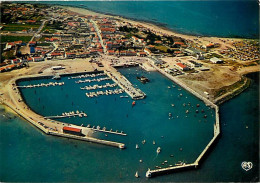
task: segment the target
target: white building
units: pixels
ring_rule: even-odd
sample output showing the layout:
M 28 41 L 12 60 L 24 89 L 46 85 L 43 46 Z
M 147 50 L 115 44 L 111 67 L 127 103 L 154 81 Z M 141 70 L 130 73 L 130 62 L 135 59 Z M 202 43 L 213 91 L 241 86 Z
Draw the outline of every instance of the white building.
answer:
M 223 60 L 220 59 L 216 57 L 214 57 L 210 59 L 211 62 L 215 64 L 219 64 L 223 63 Z

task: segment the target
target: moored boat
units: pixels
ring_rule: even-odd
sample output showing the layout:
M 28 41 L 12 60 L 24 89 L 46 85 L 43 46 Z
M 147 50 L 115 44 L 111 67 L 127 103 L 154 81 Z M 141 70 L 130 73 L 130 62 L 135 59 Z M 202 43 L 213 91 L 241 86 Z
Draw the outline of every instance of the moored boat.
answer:
M 161 151 L 161 148 L 159 146 L 156 151 L 158 155 Z
M 137 179 L 139 176 L 138 171 L 136 171 L 135 176 Z

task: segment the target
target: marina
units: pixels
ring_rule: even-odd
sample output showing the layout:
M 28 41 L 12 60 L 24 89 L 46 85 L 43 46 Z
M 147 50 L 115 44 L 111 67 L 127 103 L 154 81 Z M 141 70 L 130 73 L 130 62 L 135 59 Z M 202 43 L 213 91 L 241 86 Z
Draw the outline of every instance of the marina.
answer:
M 118 131 L 108 130 L 104 127 L 102 128 L 99 126 L 112 126 L 107 124 L 103 123 L 98 124 L 94 122 L 91 126 L 86 124 L 84 121 L 80 120 L 81 118 L 76 118 L 79 119 L 77 123 L 75 123 L 76 127 L 77 128 L 81 128 L 89 130 L 87 131 L 100 132 L 100 135 L 95 133 L 93 133 L 97 136 L 94 138 L 98 140 L 89 139 L 85 136 L 81 137 L 80 135 L 73 136 L 74 139 L 79 139 L 83 138 L 83 140 L 115 146 L 120 148 L 125 147 L 126 147 L 125 143 L 124 145 L 113 142 L 118 141 L 118 139 L 110 135 L 128 136 L 122 131 Z M 187 115 L 186 117 L 188 121 L 187 122 L 189 121 L 187 117 L 193 113 L 195 114 L 195 109 L 199 107 L 204 111 L 205 114 L 209 113 L 207 111 L 212 109 L 203 110 L 205 108 L 201 107 L 204 104 L 200 102 L 193 103 L 195 102 L 189 101 L 188 101 L 187 97 L 184 97 L 187 95 L 185 91 L 181 91 L 179 87 L 173 88 L 170 90 L 166 86 L 164 90 L 168 90 L 171 92 L 176 93 L 174 92 L 180 93 L 174 96 L 179 100 L 181 99 L 177 96 L 182 92 L 184 103 L 182 102 L 179 104 L 183 110 L 177 110 L 181 112 L 182 113 L 171 112 L 169 112 L 169 116 L 168 114 L 170 120 L 177 118 L 179 117 L 177 116 Z M 106 90 L 101 90 L 99 89 L 103 89 L 103 86 L 120 86 L 118 81 L 114 83 L 95 84 L 101 82 L 96 80 L 98 78 L 92 78 L 94 84 L 92 85 L 82 87 L 78 88 L 75 88 L 75 92 L 80 92 L 81 91 L 83 92 L 82 88 L 90 89 L 99 90 L 99 91 L 84 93 L 84 94 L 90 96 L 88 97 L 92 97 L 102 95 L 108 95 L 108 97 L 112 97 L 113 94 L 119 94 L 125 91 L 122 90 L 124 89 Z M 135 149 L 140 149 L 142 151 L 144 147 L 149 146 L 146 142 L 151 142 L 153 143 L 148 143 L 152 146 L 156 145 L 155 144 L 155 140 L 160 147 L 157 146 L 155 150 L 154 149 L 154 153 L 159 155 L 160 156 L 165 153 L 169 153 L 168 157 L 169 155 L 170 157 L 169 149 L 165 146 L 162 147 L 160 140 L 152 138 L 146 137 L 147 138 L 141 140 L 142 147 L 140 147 L 137 143 Z M 161 167 L 164 166 L 170 166 L 167 168 L 174 169 L 177 167 L 171 165 L 177 163 L 172 162 L 168 164 L 169 159 L 168 161 L 161 163 L 162 165 L 155 168 L 159 171 L 156 171 L 150 170 L 151 177 L 155 176 L 160 172 L 159 174 L 163 174 L 165 167 Z M 143 85 L 136 78 L 136 76 L 133 76 L 129 81 L 127 77 L 124 77 L 126 82 L 132 82 L 134 83 L 130 85 L 132 86 L 136 86 L 136 84 L 140 87 L 142 88 L 140 89 L 148 91 L 148 90 L 144 88 L 150 88 L 151 86 L 156 87 L 158 86 L 154 86 L 149 83 L 150 86 Z M 58 117 L 57 120 L 65 120 L 67 119 L 70 124 L 75 122 L 75 118 L 71 116 L 67 118 L 63 116 L 66 116 L 73 115 L 72 111 L 66 114 L 67 113 L 61 112 L 65 114 L 64 115 L 58 116 L 50 115 L 52 116 L 46 115 L 44 116 L 55 117 L 53 118 Z M 74 88 L 70 86 L 77 84 L 79 84 L 72 80 L 74 79 L 70 79 L 75 76 L 70 76 L 66 78 L 62 77 L 63 82 L 67 82 L 64 86 L 72 88 Z M 44 126 L 40 125 L 46 132 L 47 129 L 47 133 L 55 135 L 59 134 L 60 133 L 56 131 L 54 127 L 50 127 L 45 125 Z M 125 103 L 129 106 L 127 107 L 135 108 L 140 106 L 140 102 L 133 101 L 132 104 L 133 105 L 127 104 L 129 101 L 121 99 L 123 100 L 121 101 L 120 99 L 120 103 Z M 87 109 L 87 110 L 90 115 L 88 115 L 89 120 L 93 121 L 94 120 L 99 120 L 98 116 L 93 117 L 91 114 L 95 114 L 93 112 L 94 106 Z M 92 104 L 87 101 L 88 105 L 102 105 L 103 102 L 96 97 L 96 101 Z M 176 106 L 177 108 L 174 110 L 179 109 L 181 109 L 177 107 L 178 106 L 178 102 L 177 101 L 173 104 L 171 101 L 167 106 L 171 109 Z M 159 136 L 159 138 L 163 140 L 163 139 L 168 140 L 164 138 L 168 134 L 164 132 L 164 134 Z M 111 101 L 117 102 L 116 98 L 108 98 L 109 103 L 113 102 Z M 76 98 L 79 98 L 77 97 L 71 97 L 73 98 L 72 105 L 77 102 Z M 65 133 L 67 134 L 62 133 L 62 137 L 73 135 Z M 177 165 L 178 169 L 182 169 L 180 167 L 186 166 L 187 164 L 183 165 Z M 106 111 L 111 114 L 119 110 L 115 110 L 111 111 Z M 118 97 L 119 98 L 117 99 L 124 98 L 127 96 L 122 95 Z M 99 113 L 100 116 L 104 115 L 108 115 L 108 113 Z M 122 129 L 129 131 L 129 130 L 125 125 Z M 120 72 L 122 71 L 126 71 L 129 69 L 120 69 Z M 120 120 L 113 119 L 113 121 L 117 121 L 121 124 Z M 131 119 L 132 117 L 127 114 L 126 117 Z M 111 77 L 113 81 L 117 81 L 111 76 L 109 78 Z M 142 102 L 142 105 L 146 105 L 146 102 Z M 210 115 L 208 120 L 212 119 L 212 116 Z M 137 68 L 132 68 L 130 69 L 134 71 Z M 60 91 L 66 91 L 66 88 L 62 88 L 64 89 Z M 182 152 L 182 148 L 177 148 L 180 149 L 179 152 Z M 51 122 L 53 124 L 58 123 L 60 122 Z M 126 75 L 124 74 L 126 73 L 122 74 L 120 73 L 120 76 Z M 41 104 L 45 100 L 40 100 Z M 176 152 L 174 153 L 176 157 L 178 156 Z M 71 101 L 69 105 L 69 103 L 66 105 L 71 106 Z M 38 95 L 42 94 L 37 92 L 37 96 Z M 153 78 L 150 74 L 149 78 Z M 65 99 L 69 96 L 65 95 Z M 197 115 L 201 115 L 202 112 L 201 112 Z M 23 92 L 26 92 L 27 90 L 23 90 Z M 169 128 L 168 124 L 167 127 L 166 126 L 164 127 Z M 78 112 L 74 112 L 75 115 Z M 198 163 L 201 160 L 197 160 Z M 120 82 L 123 79 L 121 78 Z M 29 90 L 28 89 L 28 94 L 29 94 Z M 63 101 L 67 101 L 65 100 L 63 99 Z M 39 108 L 39 110 L 43 110 L 41 109 Z M 105 139 L 101 138 L 106 138 L 106 141 Z M 205 155 L 201 155 L 201 157 L 203 156 Z M 55 133 L 51 132 L 54 131 Z M 169 86 L 169 84 L 166 85 Z M 86 110 L 85 107 L 84 110 Z M 158 83 L 160 82 L 159 80 Z M 27 82 L 22 82 L 25 83 Z M 117 115 L 119 114 L 118 112 Z M 120 124 L 119 127 L 121 126 Z M 107 140 L 110 139 L 112 140 Z M 146 140 L 148 139 L 149 141 Z M 187 160 L 190 161 L 192 160 Z M 166 172 L 168 171 L 167 169 Z
M 259 49 L 258 30 L 257 2 L 133 2 L 49 2 L 32 2 L 25 3 L 13 2 L 2 2 L 2 31 L 3 43 L 0 84 L 0 157 L 3 157 L 0 166 L 0 180 L 4 182 L 91 182 L 191 182 L 259 182 L 259 114 L 259 108 Z M 253 72 L 258 72 L 253 78 L 248 75 Z M 249 169 L 244 169 L 247 164 Z

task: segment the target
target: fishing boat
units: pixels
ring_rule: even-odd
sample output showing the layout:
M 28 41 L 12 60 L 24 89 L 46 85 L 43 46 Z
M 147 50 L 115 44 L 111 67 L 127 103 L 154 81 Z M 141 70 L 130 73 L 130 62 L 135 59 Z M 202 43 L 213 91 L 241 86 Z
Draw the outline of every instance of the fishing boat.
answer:
M 136 103 L 134 100 L 132 103 L 132 105 L 133 107 Z
M 128 98 L 127 94 L 126 96 L 120 96 L 120 98 Z
M 136 145 L 136 149 L 139 149 L 139 145 L 137 143 Z
M 158 155 L 161 151 L 161 148 L 159 146 L 156 151 Z
M 136 171 L 135 176 L 137 179 L 139 177 L 138 172 L 139 171 Z
M 147 77 L 143 76 L 139 77 L 136 78 L 142 83 L 145 84 L 150 81 Z

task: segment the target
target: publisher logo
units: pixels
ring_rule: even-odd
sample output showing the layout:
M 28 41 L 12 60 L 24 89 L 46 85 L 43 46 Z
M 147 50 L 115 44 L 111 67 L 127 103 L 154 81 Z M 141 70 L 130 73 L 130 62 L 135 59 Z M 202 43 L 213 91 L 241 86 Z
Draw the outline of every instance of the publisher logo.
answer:
M 241 167 L 246 171 L 249 171 L 251 168 L 252 170 L 253 164 L 252 162 L 245 162 L 245 161 L 241 163 Z

